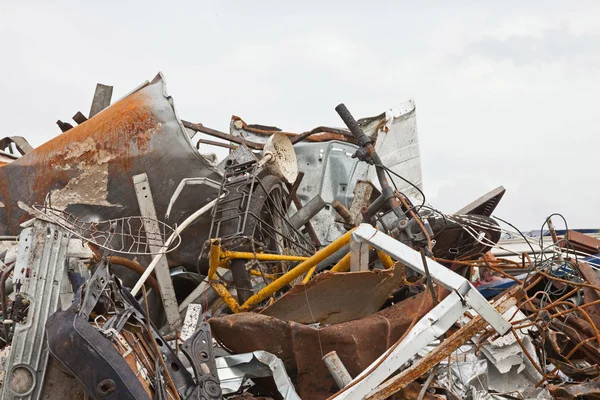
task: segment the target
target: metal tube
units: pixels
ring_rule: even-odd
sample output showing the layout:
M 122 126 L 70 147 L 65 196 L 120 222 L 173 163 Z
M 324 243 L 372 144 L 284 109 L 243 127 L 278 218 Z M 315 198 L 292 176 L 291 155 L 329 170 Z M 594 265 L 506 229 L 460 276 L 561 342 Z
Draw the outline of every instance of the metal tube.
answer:
M 347 271 L 350 267 L 350 252 L 344 256 L 331 270 L 333 272 L 343 272 Z
M 389 269 L 393 267 L 394 266 L 394 262 L 389 255 L 379 250 L 376 250 L 377 254 L 379 258 L 385 269 Z
M 245 145 L 250 148 L 257 150 L 262 150 L 264 146 L 262 143 L 257 143 L 246 140 L 246 139 L 222 132 L 206 127 L 201 124 L 195 124 L 187 121 L 181 120 L 182 123 L 185 128 L 190 129 L 194 131 L 203 133 L 241 145 Z
M 251 269 L 249 270 L 250 274 L 257 276 L 262 277 L 273 280 L 276 279 L 276 275 L 263 273 L 260 271 L 258 271 Z
M 211 244 L 209 252 L 209 270 L 207 276 L 208 280 L 212 280 L 215 274 L 220 263 L 220 257 L 221 251 L 220 242 L 219 238 L 211 241 Z
M 267 286 L 247 300 L 240 308 L 241 311 L 248 311 L 281 289 L 295 279 L 299 277 L 348 243 L 355 229 L 353 229 L 334 241 L 326 247 L 316 253 L 311 257 L 300 264 Z
M 386 198 L 382 195 L 375 199 L 363 214 L 363 222 L 370 223 L 371 218 L 383 207 L 386 201 Z
M 229 292 L 225 286 L 214 281 L 210 283 L 212 287 L 215 291 L 224 301 L 226 305 L 230 308 L 232 312 L 237 313 L 241 311 L 240 307 L 238 303 Z
M 142 265 L 134 261 L 124 257 L 116 256 L 107 256 L 106 261 L 110 264 L 118 265 L 134 271 L 140 275 L 144 273 L 145 269 Z M 152 275 L 148 277 L 148 283 L 156 293 L 160 293 L 160 290 L 157 279 Z
M 317 249 L 321 247 L 321 244 L 315 230 L 310 221 L 308 221 L 305 225 L 306 231 L 310 238 L 313 244 Z M 298 210 L 302 209 L 302 204 L 296 193 L 292 193 L 292 200 L 297 209 Z
M 303 280 L 304 285 L 305 284 L 309 282 L 316 269 L 316 265 L 315 267 L 311 268 L 307 273 Z
M 329 267 L 338 263 L 349 251 L 349 244 L 339 250 L 323 261 L 319 263 L 316 267 L 316 272 L 319 272 Z
M 331 374 L 339 388 L 341 389 L 348 385 L 352 380 L 351 376 L 335 351 L 331 351 L 322 358 L 327 368 Z
M 291 225 L 296 229 L 298 229 L 303 226 L 313 218 L 317 213 L 323 209 L 326 205 L 325 201 L 318 194 L 307 203 L 293 215 L 289 219 Z
M 263 261 L 306 261 L 311 257 L 301 256 L 296 256 L 275 254 L 263 253 L 242 252 L 232 251 L 222 251 L 220 256 L 221 261 L 228 259 L 249 259 Z
M 247 261 L 240 259 L 233 259 L 230 263 L 230 269 L 232 273 L 233 278 L 233 282 L 237 292 L 238 304 L 244 304 L 254 293 L 253 286 L 251 280 L 248 276 L 247 268 L 246 265 Z
M 349 210 L 345 207 L 339 202 L 339 201 L 335 200 L 331 202 L 331 206 L 332 206 L 340 217 L 348 224 L 354 225 L 353 224 L 353 219 L 351 214 Z

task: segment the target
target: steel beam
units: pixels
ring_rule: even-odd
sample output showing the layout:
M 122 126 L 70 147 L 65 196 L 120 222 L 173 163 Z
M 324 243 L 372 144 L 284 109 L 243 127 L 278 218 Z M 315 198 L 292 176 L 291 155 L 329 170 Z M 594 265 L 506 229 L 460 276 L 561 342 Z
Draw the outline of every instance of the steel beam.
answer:
M 147 218 L 143 218 L 144 228 L 147 236 L 151 236 L 153 240 L 148 240 L 149 249 L 154 253 L 159 254 L 162 250 L 164 243 L 159 239 L 161 231 L 158 223 L 154 204 L 147 175 L 145 173 L 133 176 L 133 181 L 141 215 Z M 166 316 L 168 325 L 173 331 L 181 326 L 181 320 L 173 284 L 170 274 L 166 255 L 162 254 L 157 264 L 155 271 Z

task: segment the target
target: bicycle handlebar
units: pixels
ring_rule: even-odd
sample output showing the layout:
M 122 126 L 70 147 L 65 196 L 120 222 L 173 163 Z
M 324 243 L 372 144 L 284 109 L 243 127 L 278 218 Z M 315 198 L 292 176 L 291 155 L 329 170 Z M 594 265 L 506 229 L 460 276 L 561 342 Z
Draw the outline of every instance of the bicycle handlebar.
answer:
M 345 105 L 341 102 L 335 109 L 338 114 L 346 125 L 355 138 L 358 145 L 362 147 L 372 143 L 371 139 L 364 133 L 362 129 L 358 124 Z

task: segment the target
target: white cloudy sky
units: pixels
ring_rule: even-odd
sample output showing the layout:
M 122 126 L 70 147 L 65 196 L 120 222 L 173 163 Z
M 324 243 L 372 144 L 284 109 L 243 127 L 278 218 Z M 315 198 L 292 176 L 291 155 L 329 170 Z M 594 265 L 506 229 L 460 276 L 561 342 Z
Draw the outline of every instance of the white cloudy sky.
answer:
M 411 97 L 416 100 L 425 189 L 429 202 L 447 212 L 455 211 L 473 198 L 501 184 L 509 190 L 496 214 L 526 229 L 538 228 L 550 212 L 562 212 L 574 227 L 598 227 L 600 223 L 600 190 L 596 173 L 596 157 L 600 142 L 596 108 L 600 105 L 600 2 L 510 1 L 401 2 L 315 1 L 288 2 L 274 1 L 200 1 L 155 3 L 150 1 L 50 2 L 0 0 L 0 83 L 1 135 L 24 135 L 36 146 L 58 134 L 57 119 L 68 120 L 78 109 L 87 114 L 96 81 L 115 86 L 114 100 L 162 70 L 181 117 L 227 132 L 231 114 L 242 116 L 247 122 L 273 125 L 292 131 L 304 131 L 318 125 L 341 126 L 333 107 L 344 101 L 357 116 L 374 115 Z

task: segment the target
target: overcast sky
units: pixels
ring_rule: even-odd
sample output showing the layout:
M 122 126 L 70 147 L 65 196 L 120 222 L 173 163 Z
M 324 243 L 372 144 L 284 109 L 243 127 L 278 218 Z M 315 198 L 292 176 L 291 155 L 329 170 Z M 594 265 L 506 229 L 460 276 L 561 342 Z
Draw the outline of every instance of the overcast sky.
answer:
M 0 0 L 0 82 L 1 136 L 23 135 L 35 146 L 60 133 L 55 120 L 68 120 L 79 109 L 87 115 L 96 82 L 114 85 L 114 100 L 163 70 L 180 117 L 227 132 L 232 113 L 249 122 L 274 125 L 289 131 L 305 131 L 319 125 L 342 126 L 333 107 L 343 101 L 357 117 L 375 115 L 412 97 L 416 102 L 425 191 L 428 202 L 449 213 L 500 184 L 508 190 L 496 214 L 524 229 L 538 229 L 548 214 L 561 211 L 573 227 L 600 228 L 600 188 L 596 174 L 600 139 L 596 110 L 600 105 L 600 1 L 557 2 L 551 1 L 392 2 L 322 1 L 202 1 L 154 3 L 150 1 L 50 2 Z

